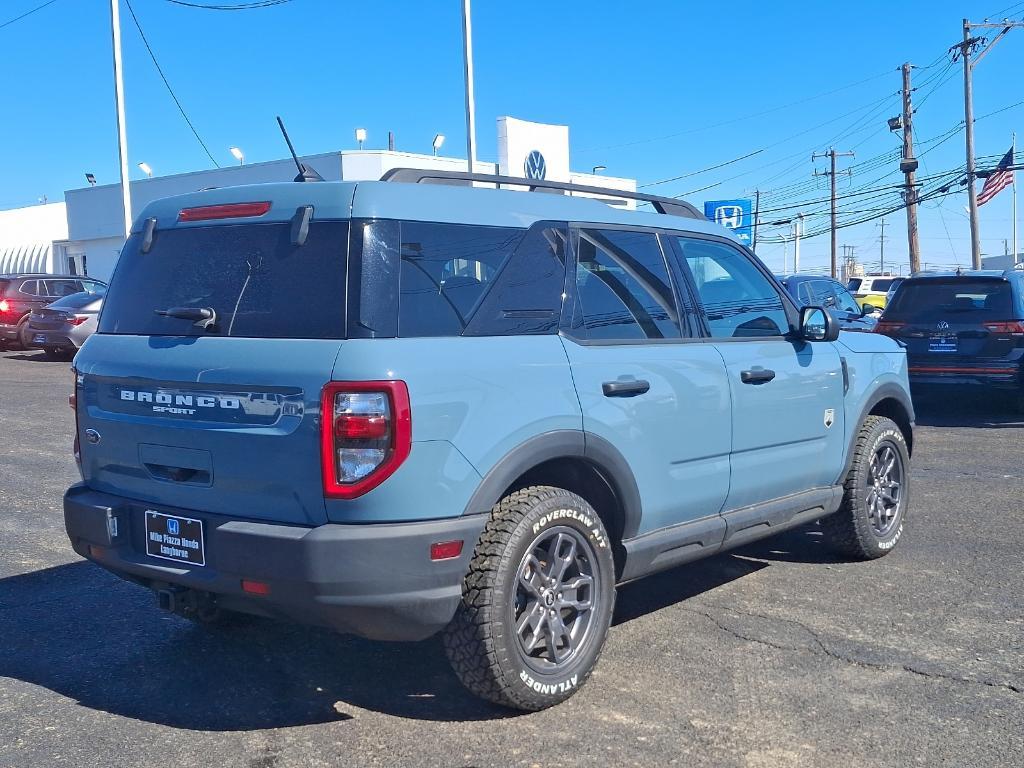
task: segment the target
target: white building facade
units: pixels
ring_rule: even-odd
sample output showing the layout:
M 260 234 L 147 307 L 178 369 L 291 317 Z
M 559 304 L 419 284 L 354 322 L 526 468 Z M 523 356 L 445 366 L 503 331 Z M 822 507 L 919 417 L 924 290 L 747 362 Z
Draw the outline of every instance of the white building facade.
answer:
M 61 247 L 55 244 L 66 240 L 69 235 L 65 202 L 58 202 L 0 211 L 0 273 L 29 272 L 62 273 L 68 271 L 69 267 Z
M 474 172 L 524 177 L 532 174 L 537 178 L 636 191 L 636 180 L 569 171 L 569 127 L 534 123 L 502 116 L 498 121 L 498 162 L 475 162 Z M 65 193 L 67 224 L 66 240 L 57 243 L 53 248 L 65 263 L 87 265 L 89 275 L 102 280 L 109 280 L 124 242 L 120 185 L 111 184 L 70 190 Z M 135 217 L 152 200 L 207 188 L 289 181 L 297 174 L 291 158 L 138 180 L 130 182 L 132 213 Z M 383 150 L 354 150 L 304 156 L 299 160 L 315 170 L 327 181 L 377 180 L 390 169 L 404 167 L 461 172 L 468 170 L 465 159 Z M 628 208 L 636 207 L 634 200 L 620 199 L 609 202 Z

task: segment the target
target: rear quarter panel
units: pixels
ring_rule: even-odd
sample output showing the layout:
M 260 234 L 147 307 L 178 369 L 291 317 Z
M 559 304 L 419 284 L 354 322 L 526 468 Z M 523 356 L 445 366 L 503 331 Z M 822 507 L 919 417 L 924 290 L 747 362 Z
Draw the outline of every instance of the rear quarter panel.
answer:
M 411 403 L 413 444 L 411 454 L 393 476 L 363 496 L 353 500 L 327 500 L 327 518 L 339 522 L 377 522 L 455 517 L 461 515 L 484 475 L 510 451 L 533 436 L 556 430 L 582 430 L 582 414 L 560 338 L 552 336 L 370 339 L 345 341 L 335 364 L 333 380 L 403 380 L 408 385 Z

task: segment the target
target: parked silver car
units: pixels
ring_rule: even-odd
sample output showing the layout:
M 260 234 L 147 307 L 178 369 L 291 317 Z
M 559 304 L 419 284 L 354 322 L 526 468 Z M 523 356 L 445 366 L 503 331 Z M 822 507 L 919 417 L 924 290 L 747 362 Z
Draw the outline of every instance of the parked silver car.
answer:
M 104 296 L 104 292 L 79 292 L 62 298 L 42 308 L 33 310 L 30 316 L 28 325 L 30 344 L 34 348 L 42 348 L 47 357 L 54 358 L 73 355 L 89 336 L 97 329 L 97 320 Z

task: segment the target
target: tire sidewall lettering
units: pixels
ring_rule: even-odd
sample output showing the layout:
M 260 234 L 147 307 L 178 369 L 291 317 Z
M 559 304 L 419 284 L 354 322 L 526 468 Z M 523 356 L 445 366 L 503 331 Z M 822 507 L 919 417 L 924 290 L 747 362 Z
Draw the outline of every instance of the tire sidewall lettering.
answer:
M 596 546 L 602 548 L 608 548 L 608 543 L 600 528 L 596 523 L 595 516 L 579 510 L 566 507 L 562 507 L 541 514 L 538 520 L 534 521 L 531 527 L 531 535 L 536 536 L 547 527 L 556 524 L 562 524 L 572 521 L 576 521 L 584 528 L 589 539 Z

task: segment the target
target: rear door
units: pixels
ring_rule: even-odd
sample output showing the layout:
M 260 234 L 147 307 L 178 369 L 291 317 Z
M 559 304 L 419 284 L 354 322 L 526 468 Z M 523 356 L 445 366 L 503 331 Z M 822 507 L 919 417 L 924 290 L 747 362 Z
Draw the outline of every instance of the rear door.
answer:
M 703 307 L 707 333 L 725 363 L 732 410 L 731 482 L 725 509 L 732 510 L 817 488 L 831 486 L 842 463 L 844 426 L 843 385 L 839 355 L 833 344 L 788 339 L 790 320 L 780 291 L 760 266 L 738 247 L 724 240 L 682 235 L 674 240 L 684 268 Z
M 886 309 L 883 319 L 885 333 L 906 343 L 910 373 L 970 373 L 995 361 L 1014 357 L 1024 341 L 1017 324 L 1024 320 L 1024 312 L 1015 300 L 1011 283 L 1003 277 L 952 276 L 948 278 L 929 278 L 905 281 L 894 296 L 892 305 Z
M 690 317 L 680 308 L 658 236 L 650 231 L 584 226 L 572 230 L 577 267 L 570 283 L 572 318 L 562 336 L 583 415 L 584 431 L 610 442 L 628 461 L 640 492 L 643 516 L 640 532 L 719 515 L 729 489 L 730 401 L 721 356 L 710 346 L 693 337 Z
M 312 524 L 325 522 L 319 451 L 319 396 L 330 376 L 344 336 L 347 222 L 312 222 L 304 246 L 292 244 L 290 223 L 196 225 L 156 232 L 152 248 L 143 254 L 140 235 L 133 235 L 125 245 L 103 307 L 99 328 L 79 354 L 79 416 L 84 480 L 91 487 L 148 503 L 251 518 Z M 157 314 L 174 308 L 207 309 L 216 314 L 212 324 L 176 316 Z

